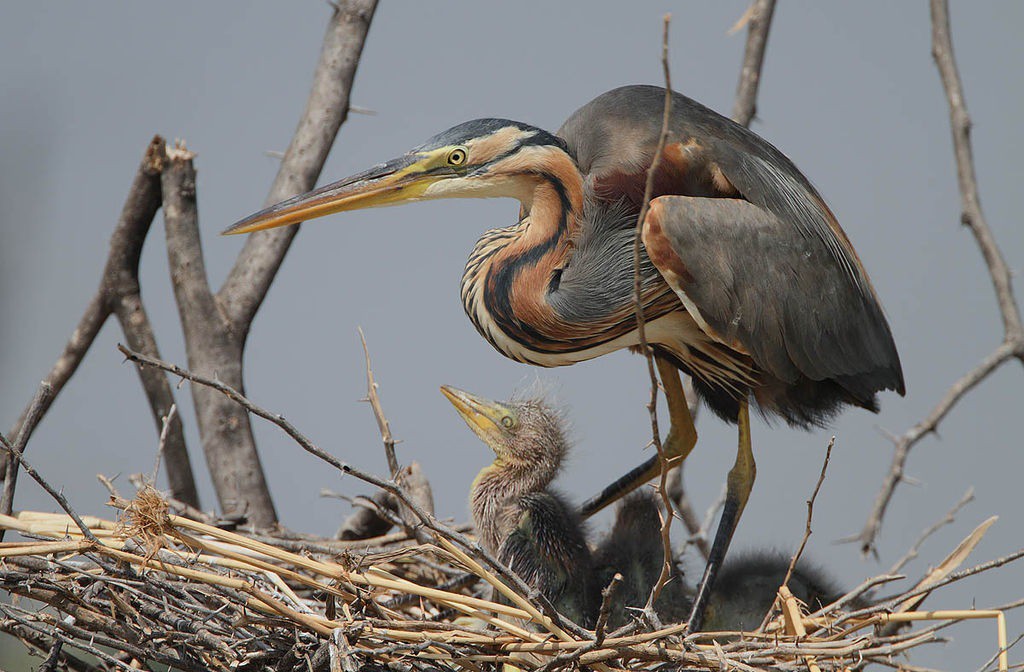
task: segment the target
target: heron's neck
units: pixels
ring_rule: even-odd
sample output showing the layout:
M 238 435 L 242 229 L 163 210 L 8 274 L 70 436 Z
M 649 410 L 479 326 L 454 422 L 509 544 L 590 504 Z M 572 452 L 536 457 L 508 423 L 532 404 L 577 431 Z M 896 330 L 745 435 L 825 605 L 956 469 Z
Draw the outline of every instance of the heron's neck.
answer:
M 470 501 L 471 512 L 480 542 L 489 552 L 497 552 L 505 539 L 518 524 L 520 513 L 518 502 L 523 495 L 540 491 L 547 487 L 553 479 L 554 473 L 542 468 L 511 464 L 498 461 L 480 471 L 472 486 Z
M 555 238 L 560 240 L 571 238 L 578 228 L 583 214 L 583 178 L 574 161 L 566 154 L 558 152 L 546 155 L 539 165 L 533 165 L 527 174 L 531 178 L 519 194 L 522 210 L 522 219 L 526 226 L 515 247 L 527 248 Z

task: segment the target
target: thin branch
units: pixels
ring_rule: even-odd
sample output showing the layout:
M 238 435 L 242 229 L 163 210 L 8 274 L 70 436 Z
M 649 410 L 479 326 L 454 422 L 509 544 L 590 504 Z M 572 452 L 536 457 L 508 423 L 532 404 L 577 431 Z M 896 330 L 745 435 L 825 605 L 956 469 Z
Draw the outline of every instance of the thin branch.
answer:
M 649 211 L 655 176 L 660 165 L 668 134 L 672 107 L 672 92 L 668 54 L 668 44 L 671 15 L 666 13 L 663 20 L 662 54 L 661 58 L 665 83 L 665 98 L 661 128 L 655 153 L 647 173 L 641 210 L 638 217 L 634 239 L 634 297 L 639 346 L 646 359 L 650 383 L 650 395 L 647 407 L 650 417 L 653 444 L 657 452 L 661 466 L 658 490 L 666 512 L 661 525 L 661 536 L 664 556 L 660 576 L 650 592 L 644 611 L 647 615 L 654 614 L 653 606 L 671 575 L 673 554 L 670 536 L 672 517 L 672 501 L 667 492 L 667 472 L 669 468 L 661 441 L 657 415 L 658 380 L 655 371 L 654 355 L 646 337 L 644 310 L 642 301 L 641 246 L 644 221 Z
M 365 362 L 367 385 L 367 400 L 370 404 L 381 435 L 388 466 L 392 479 L 397 479 L 400 467 L 395 452 L 395 441 L 391 432 L 389 423 L 384 414 L 377 391 L 378 387 L 373 375 L 370 357 L 364 333 L 360 327 L 358 330 L 365 358 Z
M 770 27 L 775 7 L 775 0 L 754 0 L 747 12 L 748 34 L 732 116 L 733 120 L 744 126 L 748 126 L 756 114 L 756 103 Z
M 595 627 L 595 636 L 594 643 L 596 647 L 600 647 L 604 642 L 606 634 L 606 628 L 608 619 L 610 615 L 611 605 L 617 591 L 623 581 L 623 575 L 617 572 L 612 578 L 609 584 L 601 592 L 602 598 Z
M 971 486 L 957 503 L 940 519 L 925 529 L 904 555 L 889 569 L 888 574 L 896 574 L 909 562 L 918 556 L 920 548 L 927 539 L 941 528 L 954 522 L 956 514 L 965 506 L 974 499 L 974 490 Z
M 829 441 L 819 476 L 811 496 L 807 501 L 807 514 L 804 534 L 797 550 L 794 554 L 789 565 L 782 586 L 787 585 L 812 533 L 811 527 L 813 515 L 813 507 L 826 475 L 835 441 L 834 435 Z
M 41 419 L 45 408 L 53 398 L 53 388 L 46 382 L 42 382 L 29 408 L 24 421 L 17 436 L 14 441 L 13 448 L 19 455 L 23 454 L 27 446 L 28 440 L 34 429 Z M 16 461 L 9 461 L 7 473 L 0 502 L 0 512 L 4 515 L 12 515 L 15 490 L 20 462 Z M 0 529 L 0 542 L 4 536 L 4 531 Z
M 748 127 L 756 113 L 756 103 L 767 44 L 767 39 L 775 7 L 775 0 L 754 0 L 729 32 L 733 33 L 746 26 L 748 30 L 744 56 L 732 116 L 734 121 Z M 678 513 L 689 534 L 688 544 L 693 542 L 706 560 L 710 554 L 707 531 L 702 527 L 697 519 L 694 508 L 688 500 L 683 482 L 683 464 L 670 475 L 669 490 Z M 697 419 L 698 400 L 691 380 L 688 376 L 685 383 L 686 395 L 692 418 Z
M 961 222 L 970 229 L 985 261 L 997 299 L 1004 328 L 1004 340 L 977 366 L 954 383 L 927 417 L 897 439 L 892 463 L 864 527 L 857 537 L 863 554 L 873 553 L 884 515 L 896 488 L 904 478 L 904 468 L 911 448 L 927 435 L 936 431 L 939 424 L 964 395 L 1010 358 L 1015 358 L 1024 363 L 1024 335 L 1019 308 L 1013 293 L 1012 276 L 982 212 L 970 138 L 971 123 L 953 51 L 947 0 L 930 0 L 932 31 L 932 55 L 938 69 L 948 103 L 958 182 L 962 205 Z
M 684 477 L 685 461 L 670 472 L 668 478 L 667 491 L 672 501 L 676 513 L 686 528 L 688 535 L 687 543 L 695 545 L 705 561 L 710 557 L 710 547 L 706 533 L 702 533 L 701 522 L 687 495 L 684 484 Z
M 25 459 L 22 452 L 16 445 L 12 445 L 6 438 L 0 435 L 0 446 L 42 487 L 52 496 L 77 525 L 85 538 L 98 545 L 99 541 L 74 510 L 61 492 L 53 488 Z M 52 396 L 52 388 L 45 382 L 40 386 L 39 397 Z

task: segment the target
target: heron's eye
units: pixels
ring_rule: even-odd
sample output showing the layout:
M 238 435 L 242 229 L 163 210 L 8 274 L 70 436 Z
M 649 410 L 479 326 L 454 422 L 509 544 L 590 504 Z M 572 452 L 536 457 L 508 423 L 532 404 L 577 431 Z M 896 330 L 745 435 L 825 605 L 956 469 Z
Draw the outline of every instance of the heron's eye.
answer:
M 507 429 L 511 429 L 515 424 L 514 419 L 510 416 L 506 415 L 501 418 L 501 424 Z
M 451 150 L 448 154 L 446 160 L 450 166 L 460 166 L 466 163 L 467 157 L 467 152 L 465 148 L 458 147 Z

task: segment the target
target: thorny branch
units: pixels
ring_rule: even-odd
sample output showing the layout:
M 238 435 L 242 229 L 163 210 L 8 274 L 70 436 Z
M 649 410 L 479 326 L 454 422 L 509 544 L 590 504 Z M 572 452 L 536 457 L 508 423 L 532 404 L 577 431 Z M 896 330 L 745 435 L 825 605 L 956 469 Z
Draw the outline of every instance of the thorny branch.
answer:
M 673 509 L 672 501 L 667 492 L 667 474 L 669 467 L 660 436 L 657 414 L 658 381 L 655 371 L 654 354 L 646 338 L 644 310 L 642 300 L 642 283 L 640 271 L 641 245 L 644 221 L 649 210 L 655 176 L 659 167 L 668 136 L 672 105 L 672 93 L 668 55 L 668 41 L 671 16 L 667 13 L 663 20 L 662 61 L 665 84 L 665 100 L 661 128 L 658 142 L 651 165 L 648 169 L 641 209 L 638 217 L 634 239 L 634 297 L 639 346 L 646 359 L 650 383 L 650 396 L 647 406 L 650 417 L 653 444 L 657 452 L 661 467 L 658 489 L 665 511 L 661 526 L 661 534 L 664 556 L 660 575 L 649 596 L 644 611 L 648 614 L 654 614 L 653 606 L 672 573 L 673 554 L 670 536 Z
M 974 488 L 969 488 L 957 503 L 940 519 L 924 530 L 908 550 L 889 570 L 888 574 L 896 574 L 909 562 L 917 557 L 921 547 L 928 538 L 943 527 L 954 522 L 957 513 L 974 499 Z
M 807 514 L 804 534 L 797 550 L 794 554 L 789 565 L 784 579 L 782 585 L 787 585 L 812 533 L 811 524 L 812 524 L 814 504 L 825 478 L 835 442 L 835 437 L 833 436 L 828 443 L 820 474 L 810 498 L 807 501 Z
M 864 527 L 856 538 L 860 542 L 862 554 L 876 553 L 876 541 L 888 506 L 899 483 L 904 480 L 905 465 L 911 448 L 927 436 L 937 431 L 939 425 L 960 400 L 965 395 L 1005 362 L 1014 357 L 1024 364 L 1024 335 L 1019 308 L 1013 293 L 1011 274 L 982 212 L 970 138 L 971 121 L 967 111 L 961 80 L 958 72 L 953 50 L 947 0 L 931 0 L 932 52 L 948 102 L 958 182 L 962 205 L 961 221 L 972 233 L 985 261 L 996 294 L 1004 329 L 1003 341 L 976 366 L 955 382 L 927 416 L 896 439 L 893 460 Z

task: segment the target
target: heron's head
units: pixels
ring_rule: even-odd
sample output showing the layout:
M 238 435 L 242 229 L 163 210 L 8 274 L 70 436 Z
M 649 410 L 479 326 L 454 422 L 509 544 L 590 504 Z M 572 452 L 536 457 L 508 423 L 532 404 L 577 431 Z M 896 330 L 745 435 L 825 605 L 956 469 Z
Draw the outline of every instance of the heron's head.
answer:
M 243 219 L 225 230 L 225 234 L 247 233 L 292 224 L 337 212 L 399 204 L 420 200 L 459 197 L 477 198 L 496 197 L 515 197 L 529 207 L 535 185 L 542 179 L 561 181 L 578 172 L 564 142 L 559 138 L 538 128 L 510 120 L 487 118 L 462 123 L 435 136 L 422 145 L 399 157 L 352 176 L 279 203 Z
M 449 386 L 442 386 L 441 390 L 473 432 L 495 452 L 494 468 L 508 474 L 520 474 L 529 479 L 534 487 L 544 487 L 557 475 L 567 451 L 568 442 L 564 428 L 565 421 L 557 410 L 537 399 L 514 400 L 505 402 L 492 401 Z

